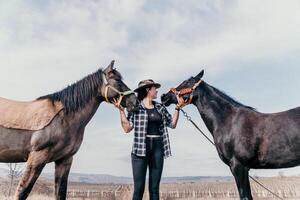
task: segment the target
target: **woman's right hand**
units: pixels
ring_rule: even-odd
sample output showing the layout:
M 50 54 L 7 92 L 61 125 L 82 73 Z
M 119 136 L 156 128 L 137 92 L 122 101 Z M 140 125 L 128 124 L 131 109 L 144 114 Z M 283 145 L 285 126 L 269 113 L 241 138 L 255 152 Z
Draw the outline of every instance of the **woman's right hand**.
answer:
M 121 123 L 122 128 L 124 129 L 125 133 L 129 133 L 133 128 L 134 127 L 131 127 L 129 122 L 127 118 L 125 113 L 125 109 L 120 105 L 119 105 L 117 100 L 115 99 L 113 99 L 112 103 L 115 107 L 119 109 L 120 113 Z
M 121 111 L 124 111 L 124 107 L 123 109 L 122 105 L 118 104 L 118 101 L 115 99 L 113 99 L 112 104 Z

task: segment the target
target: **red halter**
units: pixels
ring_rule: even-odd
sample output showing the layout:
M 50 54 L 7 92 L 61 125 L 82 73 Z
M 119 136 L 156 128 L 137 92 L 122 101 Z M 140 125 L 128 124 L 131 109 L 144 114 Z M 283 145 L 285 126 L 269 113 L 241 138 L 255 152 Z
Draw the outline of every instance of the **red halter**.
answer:
M 184 105 L 181 106 L 184 106 L 190 104 L 191 104 L 191 103 L 193 99 L 193 93 L 196 88 L 204 81 L 202 80 L 200 80 L 194 84 L 192 88 L 184 88 L 179 91 L 176 90 L 176 88 L 171 88 L 170 91 L 171 92 L 175 94 L 177 98 L 177 99 L 179 98 L 183 98 L 181 97 L 187 94 L 190 94 L 189 98 L 185 101 L 184 100 Z

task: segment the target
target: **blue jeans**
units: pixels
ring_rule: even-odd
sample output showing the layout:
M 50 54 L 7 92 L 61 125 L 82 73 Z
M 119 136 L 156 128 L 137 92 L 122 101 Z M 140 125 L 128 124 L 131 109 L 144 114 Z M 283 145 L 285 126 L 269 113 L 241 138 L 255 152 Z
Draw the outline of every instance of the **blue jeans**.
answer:
M 142 200 L 144 192 L 147 168 L 149 165 L 149 190 L 150 200 L 159 200 L 159 188 L 163 167 L 164 161 L 164 157 L 163 138 L 161 137 L 159 138 L 146 138 L 146 156 L 144 157 L 138 156 L 134 154 L 131 154 L 133 174 L 134 184 L 134 189 L 133 200 Z

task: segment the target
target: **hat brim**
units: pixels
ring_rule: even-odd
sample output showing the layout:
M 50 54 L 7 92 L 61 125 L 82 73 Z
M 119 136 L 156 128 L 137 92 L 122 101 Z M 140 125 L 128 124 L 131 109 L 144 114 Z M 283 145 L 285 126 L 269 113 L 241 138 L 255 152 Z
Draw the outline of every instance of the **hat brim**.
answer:
M 142 89 L 146 88 L 153 87 L 153 86 L 157 88 L 160 88 L 162 86 L 158 83 L 152 83 L 154 84 L 149 84 L 141 86 L 135 89 L 134 92 L 137 92 L 141 90 Z

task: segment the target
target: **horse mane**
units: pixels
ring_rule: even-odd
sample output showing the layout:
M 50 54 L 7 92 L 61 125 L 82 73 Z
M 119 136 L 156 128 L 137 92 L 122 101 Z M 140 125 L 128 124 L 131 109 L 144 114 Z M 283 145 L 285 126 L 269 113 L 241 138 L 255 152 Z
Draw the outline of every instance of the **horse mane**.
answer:
M 37 98 L 37 100 L 46 99 L 50 99 L 52 102 L 57 101 L 61 101 L 64 106 L 66 113 L 75 112 L 79 110 L 85 106 L 95 95 L 98 91 L 98 88 L 102 85 L 103 79 L 102 81 L 102 76 L 103 72 L 101 68 L 95 72 L 72 84 L 68 86 L 64 89 L 60 91 Z M 122 78 L 119 72 L 118 72 L 114 70 L 114 75 L 121 79 Z
M 256 110 L 256 109 L 250 106 L 245 105 L 236 100 L 228 95 L 224 92 L 210 85 L 209 86 L 212 90 L 214 92 L 220 97 L 228 103 L 237 107 L 241 107 L 246 108 L 252 110 Z

